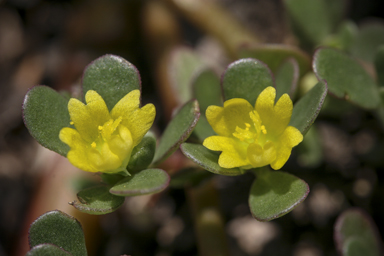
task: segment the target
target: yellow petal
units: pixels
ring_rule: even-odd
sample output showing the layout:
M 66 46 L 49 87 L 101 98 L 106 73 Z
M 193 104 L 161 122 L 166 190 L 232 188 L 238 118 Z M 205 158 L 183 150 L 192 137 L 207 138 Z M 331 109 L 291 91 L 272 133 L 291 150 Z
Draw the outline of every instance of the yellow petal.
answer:
M 254 124 L 250 116 L 250 112 L 253 111 L 253 107 L 247 100 L 238 98 L 234 98 L 224 102 L 224 107 L 213 106 L 209 106 L 206 111 L 206 116 L 209 123 L 215 132 L 220 135 L 225 136 L 231 136 L 235 132 L 237 127 L 244 129 L 246 128 L 245 123 Z
M 273 142 L 269 141 L 263 147 L 259 144 L 255 143 L 250 144 L 247 150 L 247 154 L 249 161 L 252 165 L 254 167 L 260 167 L 268 165 L 273 162 L 276 158 L 276 151 L 275 146 Z
M 226 168 L 230 168 L 248 166 L 249 164 L 246 152 L 247 144 L 232 138 L 220 136 L 212 136 L 205 139 L 203 143 L 204 146 L 211 150 L 218 151 L 222 151 L 219 158 L 218 162 L 221 167 Z
M 290 126 L 288 126 L 283 133 L 279 141 L 277 148 L 276 156 L 276 160 L 272 163 L 271 162 L 271 167 L 276 170 L 282 168 L 289 158 L 291 154 L 292 148 L 300 143 L 303 139 L 303 135 L 301 134 L 299 130 L 294 127 Z
M 86 141 L 91 142 L 97 138 L 98 134 L 98 126 L 102 125 L 109 120 L 109 113 L 106 105 L 104 101 L 100 95 L 96 91 L 89 90 L 86 94 L 86 99 L 87 105 L 78 100 L 74 98 L 71 98 L 68 103 L 68 109 L 70 117 L 74 124 L 77 130 L 80 134 Z
M 131 133 L 133 141 L 133 145 L 136 146 L 142 139 L 152 125 L 156 114 L 155 108 L 153 104 L 148 104 L 141 108 L 139 108 L 140 100 L 140 90 L 133 90 L 120 100 L 114 107 L 111 112 L 111 116 L 114 120 L 122 116 L 122 123 Z
M 88 149 L 87 145 L 80 135 L 77 130 L 70 128 L 66 127 L 60 130 L 59 136 L 60 140 L 70 146 L 71 148 L 67 155 L 68 160 L 75 166 L 80 169 L 85 171 L 92 172 L 96 172 L 99 170 L 94 169 L 88 160 L 87 153 Z
M 287 126 L 290 120 L 292 113 L 293 105 L 291 100 L 287 94 L 284 94 L 278 101 L 275 106 L 276 90 L 272 87 L 268 87 L 264 89 L 257 99 L 255 106 L 255 108 L 259 115 L 262 121 L 262 124 L 265 125 L 266 129 L 269 133 L 268 137 L 274 137 L 281 134 Z

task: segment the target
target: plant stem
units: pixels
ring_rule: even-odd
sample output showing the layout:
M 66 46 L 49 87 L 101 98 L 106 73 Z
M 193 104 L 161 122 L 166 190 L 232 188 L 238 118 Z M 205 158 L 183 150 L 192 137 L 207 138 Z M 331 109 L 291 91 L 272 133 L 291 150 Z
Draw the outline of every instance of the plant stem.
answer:
M 195 187 L 187 189 L 188 199 L 189 199 L 195 221 L 195 230 L 197 239 L 197 243 L 200 256 L 229 256 L 227 241 L 224 226 L 223 219 L 219 210 L 218 199 L 218 194 L 211 178 Z

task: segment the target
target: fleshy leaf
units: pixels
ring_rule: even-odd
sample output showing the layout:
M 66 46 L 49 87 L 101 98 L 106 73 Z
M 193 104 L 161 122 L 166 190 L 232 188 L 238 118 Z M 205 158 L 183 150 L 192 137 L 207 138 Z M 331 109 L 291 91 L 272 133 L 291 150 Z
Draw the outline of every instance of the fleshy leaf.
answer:
M 175 151 L 177 150 L 181 143 L 183 143 L 189 136 L 192 132 L 198 121 L 200 115 L 198 103 L 196 100 L 191 100 L 184 105 L 173 118 L 166 128 L 160 140 L 154 159 L 154 163 L 157 164 L 164 160 L 169 156 Z
M 169 175 L 163 170 L 159 169 L 147 169 L 139 172 L 131 176 L 125 178 L 120 181 L 113 186 L 109 191 L 113 194 L 117 196 L 132 196 L 150 194 L 157 193 L 165 189 L 169 185 L 170 179 Z
M 377 81 L 380 86 L 384 87 L 384 43 L 383 45 L 379 47 L 377 52 L 376 53 L 374 61 L 377 77 Z
M 338 218 L 335 224 L 334 233 L 335 231 L 334 237 L 337 248 L 341 255 L 346 256 L 356 256 L 360 255 L 369 256 L 377 256 L 381 255 L 381 245 L 380 247 L 381 240 L 377 228 L 368 214 L 358 208 L 352 208 L 342 213 Z
M 65 156 L 69 150 L 69 146 L 63 143 L 59 138 L 59 132 L 64 127 L 70 126 L 70 119 L 67 107 L 68 99 L 64 97 L 54 90 L 45 86 L 37 86 L 29 90 L 24 99 L 23 110 L 24 122 L 30 133 L 41 145 L 62 155 Z
M 30 249 L 40 244 L 47 244 L 45 243 L 53 244 L 72 254 L 74 256 L 83 256 L 87 255 L 87 252 L 85 244 L 85 240 L 82 228 L 80 223 L 74 218 L 60 211 L 56 210 L 44 214 L 34 221 L 31 225 L 29 232 L 29 241 Z
M 249 199 L 249 204 L 252 215 L 259 221 L 268 221 L 283 216 L 292 210 L 307 197 L 309 190 L 308 184 L 302 180 L 288 173 L 280 171 L 271 171 L 263 169 L 262 171 L 261 168 L 251 188 Z
M 234 98 L 242 98 L 247 100 L 253 105 L 254 105 L 258 96 L 263 90 L 269 86 L 274 86 L 274 84 L 271 71 L 265 64 L 258 60 L 249 58 L 247 59 L 241 59 L 234 62 L 229 65 L 223 75 L 222 80 L 222 85 L 223 89 L 224 99 L 227 100 Z
M 300 76 L 304 75 L 311 67 L 311 58 L 304 52 L 298 48 L 293 46 L 286 45 L 272 44 L 258 44 L 256 45 L 246 45 L 239 49 L 239 58 L 254 58 L 259 60 L 266 64 L 273 71 L 271 72 L 276 72 L 279 67 L 286 59 L 291 57 L 297 60 L 299 67 L 300 72 Z
M 184 155 L 200 166 L 204 169 L 213 173 L 230 176 L 235 176 L 244 174 L 244 170 L 237 168 L 231 168 L 229 169 L 220 167 L 218 163 L 219 153 L 210 150 L 200 144 L 183 143 L 180 148 Z
M 289 125 L 296 127 L 303 135 L 307 132 L 315 120 L 319 113 L 323 104 L 328 91 L 327 85 L 325 81 L 322 81 L 317 84 L 295 104 L 293 110 L 291 119 Z
M 330 48 L 321 48 L 314 54 L 314 71 L 319 80 L 326 80 L 328 87 L 330 93 L 340 98 L 344 98 L 366 109 L 373 109 L 378 107 L 380 100 L 377 86 L 372 78 L 357 61 L 341 51 Z
M 205 69 L 196 75 L 196 76 L 192 82 L 192 86 L 194 90 L 194 96 L 197 100 L 200 108 L 200 112 L 204 115 L 206 110 L 208 106 L 213 105 L 222 105 L 222 100 L 220 84 L 220 80 L 214 71 L 209 69 Z
M 293 58 L 290 58 L 281 65 L 277 71 L 275 76 L 276 90 L 276 100 L 280 99 L 281 96 L 285 93 L 287 93 L 290 97 L 292 99 L 294 98 L 297 87 L 298 80 L 299 76 L 299 69 L 297 61 Z
M 31 249 L 26 255 L 27 256 L 70 256 L 73 255 L 67 252 L 55 245 L 49 244 L 39 244 Z
M 178 97 L 181 103 L 183 104 L 192 98 L 191 81 L 192 83 L 193 78 L 198 71 L 206 67 L 198 55 L 191 49 L 184 47 L 180 47 L 175 49 L 172 53 L 169 64 L 169 70 L 168 74 L 169 76 L 170 84 L 174 92 Z
M 133 149 L 129 163 L 127 167 L 127 168 L 131 174 L 131 170 L 132 172 L 138 171 L 144 169 L 148 167 L 152 161 L 155 153 L 156 147 L 156 139 L 153 133 L 151 132 L 150 132 L 145 135 L 140 143 Z
M 95 60 L 87 66 L 84 72 L 82 80 L 83 91 L 84 95 L 89 90 L 94 90 L 103 98 L 110 112 L 118 101 L 131 91 L 137 89 L 141 90 L 141 82 L 140 75 L 136 67 L 121 57 L 113 55 L 105 55 Z
M 102 185 L 97 186 L 93 187 L 80 191 L 77 195 L 79 202 L 75 201 L 71 203 L 76 209 L 82 212 L 95 215 L 101 215 L 109 213 L 114 211 L 118 209 L 124 202 L 125 198 L 116 196 L 109 193 L 110 187 Z
M 369 62 L 373 62 L 377 50 L 380 45 L 384 44 L 384 23 L 374 22 L 376 23 L 368 23 L 360 27 L 360 29 L 351 47 L 351 51 L 352 55 L 356 57 Z
M 316 45 L 321 43 L 332 31 L 332 24 L 330 18 L 330 13 L 324 0 L 313 0 L 309 1 L 305 0 L 285 0 L 284 2 L 290 17 L 292 21 L 293 27 L 295 31 L 301 39 L 305 42 L 310 42 L 311 45 Z

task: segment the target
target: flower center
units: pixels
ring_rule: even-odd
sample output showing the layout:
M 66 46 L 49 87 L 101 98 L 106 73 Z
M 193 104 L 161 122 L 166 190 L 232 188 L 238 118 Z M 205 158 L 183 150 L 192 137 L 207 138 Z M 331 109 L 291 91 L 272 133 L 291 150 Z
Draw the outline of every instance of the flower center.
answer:
M 91 143 L 91 147 L 93 148 L 97 148 L 100 152 L 101 147 L 104 142 L 106 142 L 111 139 L 112 135 L 116 132 L 122 120 L 122 118 L 121 116 L 115 120 L 111 119 L 103 124 L 102 127 L 100 124 L 98 127 L 98 136 L 96 140 Z

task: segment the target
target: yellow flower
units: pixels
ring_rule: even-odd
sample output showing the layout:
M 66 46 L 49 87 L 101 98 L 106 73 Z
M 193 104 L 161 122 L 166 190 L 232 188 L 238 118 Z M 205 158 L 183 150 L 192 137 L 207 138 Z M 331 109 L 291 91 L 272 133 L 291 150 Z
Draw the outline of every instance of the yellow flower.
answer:
M 75 166 L 85 171 L 92 172 L 116 173 L 122 171 L 127 173 L 126 168 L 130 159 L 132 150 L 142 139 L 152 125 L 155 117 L 155 108 L 152 104 L 148 104 L 139 109 L 140 99 L 140 90 L 134 90 L 123 97 L 113 108 L 110 113 L 102 97 L 96 91 L 90 90 L 85 94 L 86 105 L 75 98 L 71 98 L 68 103 L 68 109 L 71 120 L 71 124 L 77 129 L 66 127 L 60 130 L 59 139 L 71 147 L 67 155 L 68 160 Z
M 206 116 L 208 121 L 218 136 L 212 136 L 205 139 L 203 145 L 211 150 L 218 151 L 222 151 L 219 158 L 219 165 L 224 168 L 242 167 L 243 168 L 253 168 L 265 166 L 270 164 L 272 168 L 276 170 L 281 168 L 287 161 L 291 153 L 292 148 L 297 145 L 303 140 L 303 136 L 297 128 L 288 125 L 291 118 L 293 106 L 292 102 L 288 95 L 284 94 L 275 104 L 276 90 L 272 87 L 268 87 L 261 92 L 254 107 L 245 99 L 237 98 L 231 99 L 224 102 L 224 107 L 214 106 L 207 107 Z

